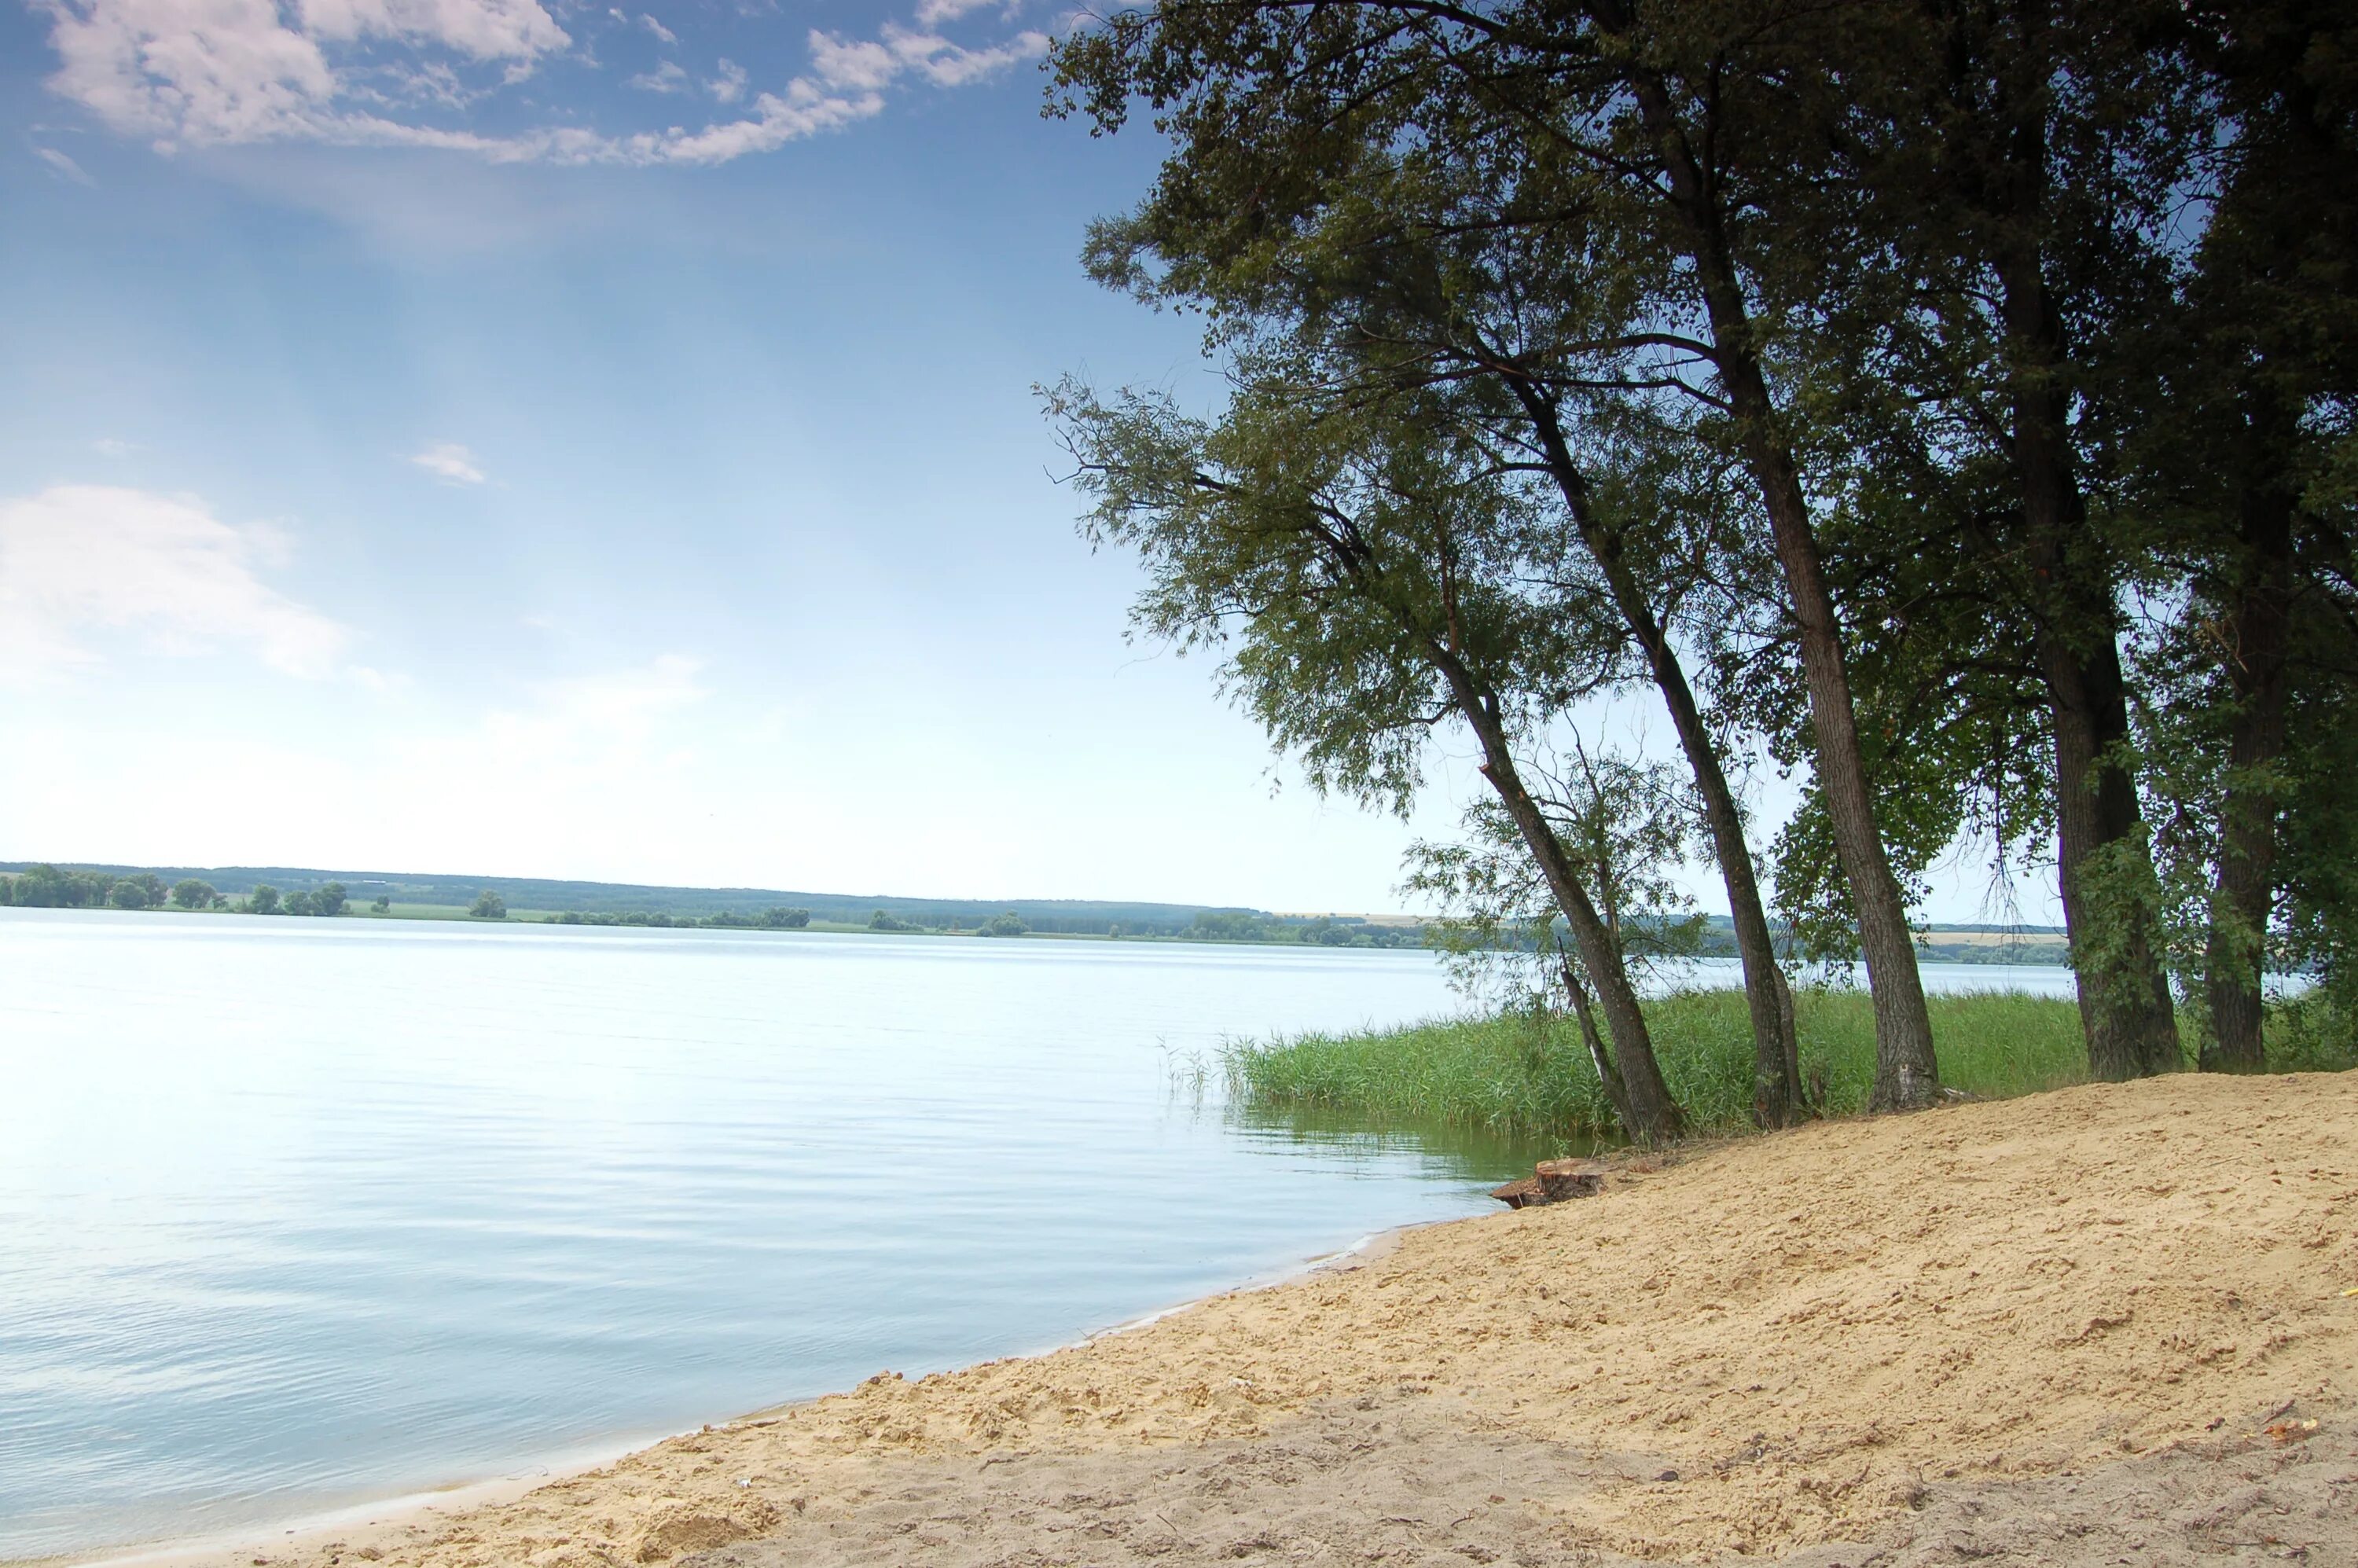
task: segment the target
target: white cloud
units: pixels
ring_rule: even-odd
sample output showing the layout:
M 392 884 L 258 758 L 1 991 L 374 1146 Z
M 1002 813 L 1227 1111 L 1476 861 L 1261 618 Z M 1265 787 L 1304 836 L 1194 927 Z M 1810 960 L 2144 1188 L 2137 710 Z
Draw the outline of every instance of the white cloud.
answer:
M 306 31 L 313 37 L 343 42 L 373 37 L 438 43 L 479 60 L 532 58 L 567 46 L 571 38 L 536 0 L 297 0 L 296 8 Z
M 676 62 L 666 60 L 660 63 L 654 71 L 641 74 L 628 79 L 625 85 L 639 90 L 668 93 L 686 91 L 689 80 L 687 71 Z
M 90 633 L 136 633 L 168 654 L 189 654 L 223 643 L 245 644 L 275 669 L 314 678 L 330 675 L 349 633 L 339 624 L 276 591 L 256 576 L 255 566 L 285 554 L 285 541 L 272 529 L 223 524 L 200 500 L 116 487 L 65 485 L 0 502 L 0 674 L 21 678 L 47 668 L 93 665 L 100 657 L 83 641 Z
M 1049 40 L 1036 30 L 971 47 L 930 29 L 979 5 L 962 0 L 919 0 L 918 30 L 888 24 L 874 39 L 811 33 L 811 73 L 791 79 L 782 92 L 757 95 L 743 116 L 698 127 L 611 135 L 572 124 L 495 135 L 406 117 L 423 105 L 454 116 L 485 93 L 524 80 L 573 40 L 538 0 L 31 0 L 49 17 L 59 64 L 48 85 L 120 131 L 149 136 L 159 149 L 282 140 L 443 149 L 497 162 L 644 165 L 722 162 L 860 121 L 882 111 L 885 87 L 907 77 L 950 88 L 974 82 L 1044 51 Z M 743 70 L 726 59 L 707 90 L 723 105 L 741 103 L 748 86 Z M 685 73 L 669 65 L 633 83 L 666 93 L 686 86 Z M 642 13 L 637 20 L 668 44 L 676 38 L 661 22 Z
M 476 458 L 467 447 L 459 443 L 442 442 L 430 445 L 408 460 L 414 464 L 427 470 L 448 482 L 469 485 L 480 485 L 486 481 L 487 477 Z
M 993 4 L 995 0 L 921 0 L 915 11 L 915 20 L 922 27 L 931 27 Z
M 116 438 L 101 438 L 92 440 L 90 444 L 93 451 L 109 458 L 117 459 L 126 457 L 137 449 L 134 443 Z
M 939 85 L 956 86 L 977 81 L 1021 60 L 1040 56 L 1049 45 L 1045 34 L 1026 31 L 1000 45 L 979 49 L 960 46 L 935 32 L 914 32 L 888 23 L 878 38 L 851 40 L 816 30 L 808 38 L 813 65 L 820 80 L 832 87 L 874 92 L 884 87 L 906 70 L 915 70 Z
M 38 146 L 33 148 L 35 156 L 59 176 L 82 185 L 94 187 L 96 182 L 70 156 L 58 149 Z

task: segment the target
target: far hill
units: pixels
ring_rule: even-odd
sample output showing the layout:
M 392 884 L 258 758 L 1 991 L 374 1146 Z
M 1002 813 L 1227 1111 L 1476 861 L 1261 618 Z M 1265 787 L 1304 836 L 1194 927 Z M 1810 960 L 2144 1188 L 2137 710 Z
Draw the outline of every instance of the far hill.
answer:
M 836 893 L 750 887 L 709 888 L 463 874 L 369 871 L 292 867 L 154 867 L 59 862 L 81 892 L 66 903 L 136 907 L 107 895 L 110 881 L 139 878 L 160 903 L 164 888 L 191 878 L 229 900 L 241 899 L 264 883 L 284 895 L 308 893 L 327 884 L 341 884 L 352 914 L 384 901 L 392 914 L 429 918 L 462 915 L 484 890 L 493 890 L 514 915 L 590 924 L 743 925 L 771 924 L 789 911 L 811 926 L 906 932 L 972 932 L 1011 914 L 1017 920 L 1008 930 L 1065 936 L 1182 937 L 1195 940 L 1357 946 L 1419 946 L 1427 936 L 1420 916 L 1273 913 L 1236 905 L 1033 898 L 965 899 Z M 2064 933 L 2049 927 L 1935 924 L 1919 932 L 1920 953 L 1929 960 L 1987 964 L 2057 964 L 2068 960 Z M 1725 916 L 1704 920 L 1697 950 L 1705 957 L 1734 957 L 1733 932 Z M 38 862 L 0 862 L 0 879 L 25 872 Z
M 702 888 L 463 874 L 370 871 L 288 867 L 159 867 L 56 862 L 70 870 L 128 877 L 149 872 L 168 885 L 193 877 L 234 898 L 264 883 L 286 892 L 306 892 L 330 882 L 341 883 L 354 905 L 387 897 L 394 904 L 464 909 L 486 888 L 496 890 L 512 910 L 611 915 L 663 914 L 687 920 L 785 906 L 806 910 L 816 923 L 865 925 L 878 911 L 914 927 L 975 926 L 1011 910 L 1034 932 L 1105 935 L 1117 926 L 1126 935 L 1175 935 L 1198 929 L 1200 917 L 1241 916 L 1250 923 L 1282 918 L 1239 906 L 1058 899 L 956 899 L 836 893 L 744 887 Z M 0 873 L 23 872 L 36 862 L 0 862 Z

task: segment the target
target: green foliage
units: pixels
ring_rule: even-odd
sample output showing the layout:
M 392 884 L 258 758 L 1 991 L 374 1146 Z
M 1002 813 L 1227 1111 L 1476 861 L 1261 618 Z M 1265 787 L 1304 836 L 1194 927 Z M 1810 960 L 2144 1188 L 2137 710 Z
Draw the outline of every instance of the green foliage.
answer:
M 2267 1017 L 2266 1044 L 2269 1070 L 2281 1072 L 2348 1071 L 2358 1067 L 2358 1010 L 2352 1009 L 2346 997 L 2321 988 L 2272 1005 Z
M 211 883 L 199 879 L 183 879 L 172 886 L 170 894 L 173 903 L 185 910 L 210 909 L 221 897 Z
M 902 919 L 882 909 L 871 912 L 866 928 L 872 933 L 897 934 L 923 931 L 923 927 Z
M 381 915 L 389 914 L 392 906 L 392 901 L 389 893 L 378 895 L 370 907 L 374 914 Z
M 774 906 L 763 912 L 760 924 L 767 929 L 805 929 L 810 925 L 811 915 L 807 909 L 779 906 Z
M 109 893 L 109 901 L 116 909 L 137 910 L 161 907 L 167 902 L 168 891 L 162 881 L 151 872 L 116 880 Z
M 2166 948 L 2183 994 L 2297 962 L 2358 999 L 2358 852 L 2345 737 L 2358 725 L 2358 90 L 2342 10 L 2302 0 L 2055 5 L 2037 12 L 1879 4 L 1764 8 L 1672 0 L 1639 6 L 1168 0 L 1120 11 L 1054 44 L 1051 108 L 1113 133 L 1146 106 L 1164 157 L 1138 209 L 1092 230 L 1084 261 L 1107 286 L 1203 313 L 1207 348 L 1235 376 L 1228 411 L 1191 424 L 1169 401 L 1132 400 L 1089 433 L 1138 454 L 1149 487 L 1251 488 L 1339 524 L 1366 515 L 1332 494 L 1346 445 L 1405 410 L 1440 445 L 1484 451 L 1495 476 L 1565 464 L 1543 438 L 1557 422 L 1577 465 L 1640 498 L 1592 558 L 1636 560 L 1640 586 L 1690 610 L 1671 627 L 1708 660 L 1716 717 L 1791 771 L 1826 768 L 1845 802 L 1858 785 L 1906 893 L 1947 850 L 1985 849 L 1999 873 L 2048 863 L 2069 828 L 2070 905 L 2094 1033 L 2166 1055 L 2151 1004 Z M 1158 591 L 1141 606 L 1148 630 L 1245 627 L 1231 687 L 1320 783 L 1395 807 L 1416 784 L 1415 681 L 1346 618 L 1269 617 L 1296 582 L 1243 572 L 1228 600 Z M 1793 611 L 1738 527 L 1708 529 L 1661 480 L 1738 458 L 1814 530 L 1856 719 L 1857 757 L 1820 742 L 1795 666 Z M 1856 913 L 1813 780 L 1776 848 L 1778 902 L 1805 949 L 1827 957 L 1856 950 Z M 1205 547 L 1239 557 L 1283 531 L 1283 506 L 1228 512 Z M 1510 709 L 1548 678 L 1538 659 L 1491 678 Z M 1512 479 L 1498 485 L 1538 537 L 1551 505 Z M 1492 871 L 1464 859 L 1424 868 L 1462 891 Z M 1529 552 L 1520 582 L 1581 586 Z M 1101 507 L 1093 537 L 1126 538 Z
M 36 863 L 9 879 L 9 902 L 22 907 L 59 908 L 103 907 L 110 903 L 116 879 L 112 873 L 66 871 L 47 863 Z
M 504 920 L 507 914 L 507 906 L 504 899 L 497 890 L 486 888 L 479 892 L 469 909 L 470 915 L 476 919 Z
M 1383 1122 L 1445 1121 L 1524 1135 L 1572 1138 L 1610 1137 L 1617 1126 L 1573 1023 L 1561 1016 L 1513 1011 L 1495 1016 L 1354 1035 L 1310 1035 L 1228 1047 L 1225 1061 L 1230 1090 L 1240 1101 L 1260 1107 L 1309 1106 L 1350 1112 Z M 1928 998 L 1945 1084 L 1992 1098 L 2084 1082 L 2087 1064 L 2076 1008 L 2067 1000 L 2013 993 Z M 1746 999 L 1736 990 L 1679 992 L 1644 1004 L 1661 1069 L 1699 1133 L 1725 1134 L 1750 1130 L 1753 1049 Z M 1823 1085 L 1829 1112 L 1852 1115 L 1865 1106 L 1875 1067 L 1872 1005 L 1862 992 L 1804 988 L 1795 993 L 1795 1015 L 1805 1078 Z
M 278 913 L 281 896 L 278 889 L 267 883 L 257 883 L 251 889 L 244 906 L 248 912 L 259 914 L 271 914 Z
M 1542 783 L 1541 807 L 1592 890 L 1614 946 L 1634 975 L 1643 976 L 1662 959 L 1693 956 L 1702 948 L 1707 925 L 1674 873 L 1692 847 L 1694 806 L 1678 770 L 1610 752 L 1594 752 L 1574 733 L 1568 759 L 1557 766 L 1531 770 Z M 1420 841 L 1410 847 L 1405 891 L 1437 903 L 1444 915 L 1432 928 L 1433 944 L 1447 953 L 1461 982 L 1477 987 L 1487 980 L 1546 990 L 1558 966 L 1575 961 L 1554 902 L 1512 821 L 1496 799 L 1479 799 L 1465 811 L 1462 838 L 1447 844 Z
M 1249 910 L 1204 911 L 1182 935 L 1192 940 L 1333 946 L 1394 948 L 1424 946 L 1427 933 L 1422 925 L 1379 925 L 1351 917 L 1325 915 L 1305 917 L 1269 915 Z
M 1020 936 L 1027 934 L 1029 928 L 1015 912 L 1009 911 L 994 916 L 978 927 L 976 935 L 987 937 L 1006 937 Z

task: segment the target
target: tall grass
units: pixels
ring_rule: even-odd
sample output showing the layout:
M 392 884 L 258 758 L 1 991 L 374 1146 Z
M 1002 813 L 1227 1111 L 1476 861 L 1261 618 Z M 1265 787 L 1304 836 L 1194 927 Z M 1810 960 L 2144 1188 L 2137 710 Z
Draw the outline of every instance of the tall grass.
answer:
M 1377 1121 L 1450 1122 L 1521 1136 L 1576 1140 L 1610 1136 L 1617 1126 L 1572 1022 L 1510 1014 L 1351 1035 L 1311 1034 L 1228 1046 L 1221 1065 L 1232 1098 L 1265 1108 L 1297 1107 L 1348 1111 Z M 1943 1082 L 1979 1096 L 1996 1098 L 2061 1087 L 2085 1079 L 2085 1050 L 2075 1004 L 2016 992 L 1928 998 Z M 1650 1000 L 1644 1006 L 1664 1076 L 1698 1132 L 1728 1132 L 1748 1127 L 1752 1045 L 1748 1014 L 1740 990 L 1696 990 Z M 1807 989 L 1796 993 L 1796 1022 L 1804 1077 L 1823 1085 L 1827 1110 L 1842 1115 L 1863 1108 L 1874 1071 L 1874 1027 L 1870 1000 L 1863 992 Z

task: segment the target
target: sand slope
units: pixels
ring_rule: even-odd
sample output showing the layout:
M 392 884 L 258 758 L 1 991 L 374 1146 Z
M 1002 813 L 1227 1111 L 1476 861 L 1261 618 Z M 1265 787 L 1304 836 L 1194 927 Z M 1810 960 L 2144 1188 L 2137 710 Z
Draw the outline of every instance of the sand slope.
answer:
M 455 1520 L 308 1549 L 307 1560 L 432 1565 L 653 1563 L 730 1546 L 735 1562 L 1067 1563 L 1228 1560 L 1572 1561 L 1759 1554 L 1860 1563 L 1850 1541 L 1897 1552 L 1943 1518 L 1998 1540 L 2038 1513 L 2062 1517 L 2047 1491 L 2166 1465 L 2231 1485 L 2230 1454 L 2299 1458 L 2311 1495 L 2358 1504 L 2346 1411 L 2357 1397 L 2358 1276 L 2358 1075 L 2244 1080 L 2184 1076 L 1799 1130 L 1630 1170 L 1595 1199 L 1412 1231 L 1382 1259 L 1273 1289 L 1217 1298 L 1140 1329 L 1054 1354 L 908 1381 L 889 1376 L 776 1416 L 685 1437 Z M 1418 1534 L 1496 1516 L 1495 1542 Z M 2326 1424 L 2270 1439 L 2260 1428 L 2285 1408 Z M 1217 1502 L 1260 1486 L 1271 1502 L 1259 1514 Z M 1144 1519 L 1158 1486 L 1190 1514 Z M 1061 1526 L 1041 1509 L 1066 1492 L 1098 1507 L 1074 1506 Z M 2021 1560 L 2080 1561 L 2050 1542 Z

